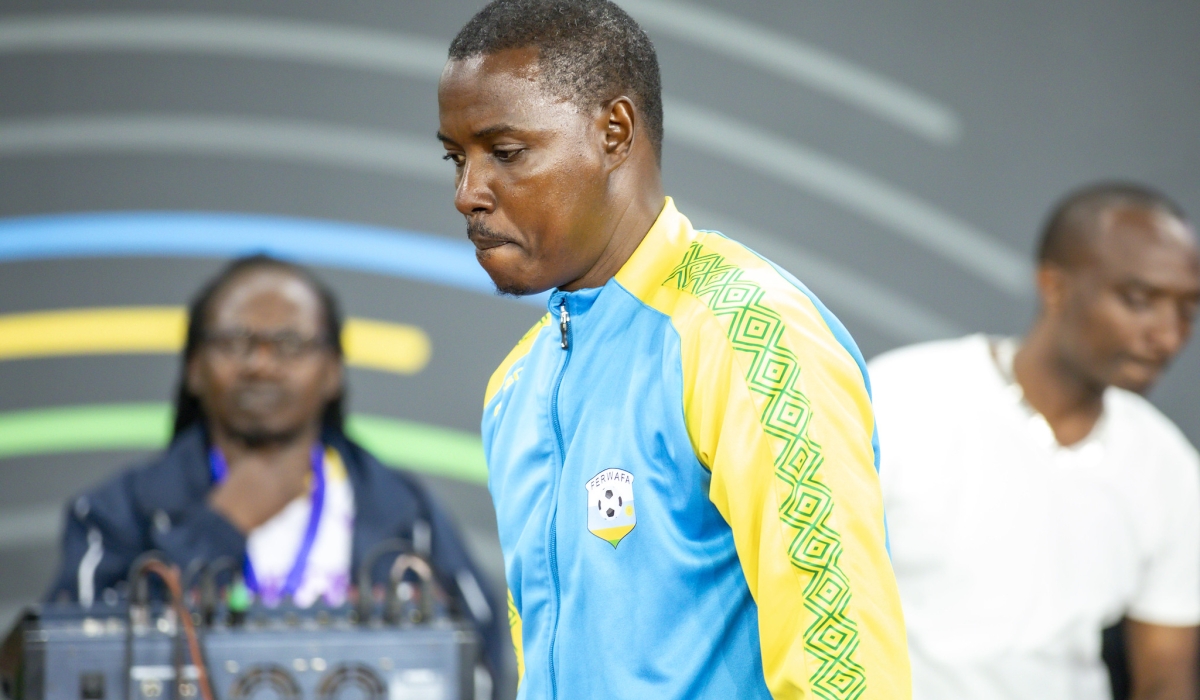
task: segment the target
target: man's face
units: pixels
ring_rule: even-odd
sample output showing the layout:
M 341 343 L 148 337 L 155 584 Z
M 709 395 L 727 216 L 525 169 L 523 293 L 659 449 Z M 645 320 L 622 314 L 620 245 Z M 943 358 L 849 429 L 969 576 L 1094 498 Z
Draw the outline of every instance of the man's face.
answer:
M 1059 335 L 1063 356 L 1091 381 L 1139 392 L 1147 392 L 1189 338 L 1200 297 L 1200 261 L 1192 234 L 1182 222 L 1160 212 L 1125 207 L 1112 209 L 1101 214 L 1098 231 L 1084 259 L 1062 273 L 1062 297 L 1058 314 L 1062 331 Z
M 439 82 L 439 137 L 456 168 L 456 208 L 467 218 L 468 236 L 477 248 L 477 258 L 502 293 L 529 294 L 567 285 L 583 277 L 599 258 L 612 232 L 604 231 L 607 174 L 602 120 L 542 88 L 535 49 L 515 49 L 448 63 Z
M 341 392 L 341 364 L 323 334 L 322 307 L 318 296 L 307 284 L 286 271 L 267 268 L 248 271 L 238 276 L 217 293 L 210 308 L 205 341 L 188 366 L 188 387 L 199 399 L 209 419 L 233 436 L 252 444 L 292 439 L 306 428 L 318 423 L 326 404 Z

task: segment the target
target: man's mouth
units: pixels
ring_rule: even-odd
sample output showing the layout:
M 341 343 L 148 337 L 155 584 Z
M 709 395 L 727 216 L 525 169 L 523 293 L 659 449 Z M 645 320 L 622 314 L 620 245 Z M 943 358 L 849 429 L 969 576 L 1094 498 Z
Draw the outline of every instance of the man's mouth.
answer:
M 1138 357 L 1140 356 L 1127 355 L 1125 359 L 1128 363 L 1150 371 L 1157 372 L 1162 370 L 1167 363 L 1167 358 Z
M 497 233 L 480 220 L 473 220 L 468 222 L 467 237 L 476 247 L 479 252 L 488 251 L 509 244 L 514 244 L 514 241 Z
M 505 245 L 513 243 L 507 240 L 495 238 L 472 237 L 471 241 L 476 247 L 478 251 L 487 251 Z
M 251 413 L 273 412 L 287 402 L 287 393 L 278 386 L 262 385 L 240 388 L 234 395 L 235 404 L 238 409 Z

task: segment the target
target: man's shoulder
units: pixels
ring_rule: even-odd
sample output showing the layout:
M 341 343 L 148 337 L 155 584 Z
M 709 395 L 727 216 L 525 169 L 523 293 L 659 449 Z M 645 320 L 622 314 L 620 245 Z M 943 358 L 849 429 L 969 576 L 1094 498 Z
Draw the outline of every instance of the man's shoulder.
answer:
M 187 463 L 190 455 L 182 454 L 193 449 L 192 440 L 185 436 L 174 441 L 163 451 L 124 467 L 106 479 L 78 494 L 70 503 L 73 512 L 80 518 L 98 518 L 116 524 L 132 519 L 136 520 L 155 510 L 174 511 L 185 507 L 192 499 Z
M 690 248 L 685 252 L 664 284 L 703 298 L 712 305 L 746 306 L 757 304 L 766 306 L 789 299 L 811 302 L 817 298 L 802 282 L 789 272 L 737 240 L 717 231 L 702 229 L 696 231 L 696 237 Z
M 425 500 L 426 494 L 416 475 L 406 470 L 386 465 L 375 455 L 363 446 L 343 435 L 332 439 L 332 443 L 340 456 L 355 495 L 356 503 L 368 507 L 371 502 L 386 510 L 402 506 L 401 501 L 412 499 L 419 501 Z
M 1115 387 L 1110 387 L 1105 397 L 1107 410 L 1111 411 L 1118 430 L 1135 439 L 1142 446 L 1160 455 L 1170 464 L 1183 466 L 1193 470 L 1200 467 L 1200 454 L 1174 422 L 1142 395 Z
M 550 314 L 546 313 L 523 335 L 493 373 L 489 380 L 484 399 L 484 406 L 486 406 L 501 388 L 506 377 L 513 366 L 530 352 L 539 333 L 544 327 L 550 323 Z
M 800 280 L 786 270 L 735 239 L 716 231 L 698 229 L 694 242 L 664 284 L 699 299 L 712 315 L 721 318 L 729 333 L 737 333 L 740 340 L 753 345 L 762 332 L 764 340 L 775 337 L 774 331 L 785 327 L 796 336 L 781 342 L 793 352 L 803 349 L 808 353 L 827 350 L 865 371 L 865 363 L 857 346 L 847 329 L 830 309 Z M 703 332 L 704 323 L 695 323 L 693 329 L 683 328 L 680 332 Z
M 980 333 L 956 338 L 931 341 L 902 347 L 882 353 L 868 362 L 868 366 L 873 385 L 888 387 L 894 384 L 918 384 L 929 387 L 941 384 L 958 385 L 966 378 L 978 373 L 980 369 L 987 367 L 988 353 L 988 338 Z

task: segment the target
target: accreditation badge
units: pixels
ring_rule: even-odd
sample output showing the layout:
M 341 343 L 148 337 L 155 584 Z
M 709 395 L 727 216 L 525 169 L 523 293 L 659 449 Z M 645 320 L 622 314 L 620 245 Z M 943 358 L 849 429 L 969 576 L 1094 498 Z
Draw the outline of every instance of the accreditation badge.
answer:
M 586 483 L 588 502 L 588 528 L 591 533 L 608 542 L 615 548 L 621 540 L 633 530 L 636 524 L 633 487 L 634 476 L 629 472 L 619 469 L 606 469 L 595 476 Z

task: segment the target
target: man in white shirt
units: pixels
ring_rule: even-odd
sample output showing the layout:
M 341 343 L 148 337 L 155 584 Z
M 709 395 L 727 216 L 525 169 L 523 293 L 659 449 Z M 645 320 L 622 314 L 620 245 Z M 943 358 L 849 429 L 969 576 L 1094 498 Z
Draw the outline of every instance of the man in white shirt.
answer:
M 1023 341 L 975 336 L 920 345 L 884 354 L 869 364 L 882 451 L 881 473 L 894 562 L 908 627 L 915 700 L 1054 700 L 1105 698 L 1111 696 L 1101 656 L 1101 629 L 1124 618 L 1134 699 L 1196 698 L 1197 626 L 1200 622 L 1200 457 L 1179 430 L 1142 397 L 1187 340 L 1200 298 L 1200 256 L 1194 235 L 1179 208 L 1157 193 L 1132 185 L 1106 184 L 1083 189 L 1066 198 L 1053 213 L 1042 237 L 1037 278 L 1042 310 Z

